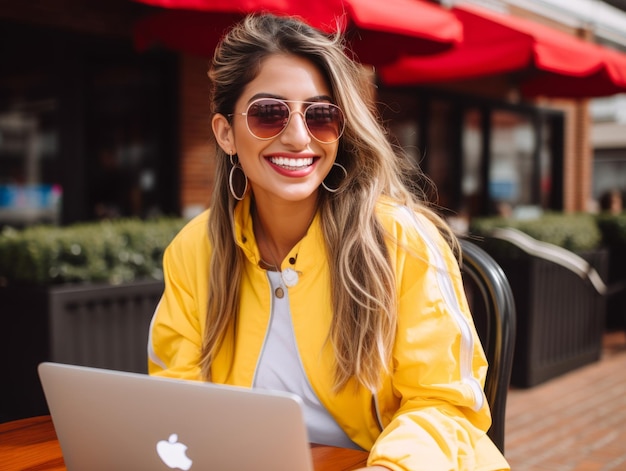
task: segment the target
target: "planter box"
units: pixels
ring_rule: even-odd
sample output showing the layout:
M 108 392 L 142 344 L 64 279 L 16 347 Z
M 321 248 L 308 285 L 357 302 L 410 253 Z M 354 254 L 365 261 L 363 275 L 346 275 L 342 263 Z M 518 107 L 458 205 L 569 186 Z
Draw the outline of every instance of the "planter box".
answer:
M 484 247 L 502 267 L 510 283 L 514 294 L 517 316 L 517 328 L 511 384 L 520 387 L 531 387 L 582 366 L 600 359 L 605 322 L 605 298 L 596 291 L 590 283 L 559 264 L 515 250 L 501 250 L 502 242 L 494 246 L 487 242 Z M 586 260 L 598 271 L 602 278 L 606 280 L 608 258 L 606 250 L 579 255 Z
M 145 373 L 147 369 L 147 340 L 150 321 L 163 289 L 163 283 L 159 281 L 145 281 L 118 285 L 100 284 L 79 284 L 44 287 L 38 286 L 10 286 L 0 287 L 1 320 L 3 327 L 0 352 L 8 366 L 3 375 L 3 386 L 0 390 L 0 422 L 49 413 L 36 371 L 37 365 L 43 361 L 51 361 L 119 370 Z
M 608 284 L 612 286 L 618 285 L 619 289 L 607 297 L 607 313 L 606 326 L 607 330 L 626 330 L 626 246 L 622 245 L 613 245 L 608 248 L 610 256 L 608 280 Z

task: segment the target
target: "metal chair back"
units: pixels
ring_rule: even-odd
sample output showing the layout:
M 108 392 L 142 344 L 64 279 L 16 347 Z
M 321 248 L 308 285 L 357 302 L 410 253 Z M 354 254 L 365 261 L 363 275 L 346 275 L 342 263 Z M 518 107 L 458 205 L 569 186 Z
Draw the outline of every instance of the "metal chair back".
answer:
M 515 305 L 512 290 L 502 269 L 489 254 L 472 242 L 464 239 L 461 241 L 462 253 L 462 274 L 468 299 L 476 327 L 489 364 L 485 385 L 485 393 L 492 412 L 492 425 L 487 434 L 504 454 L 505 421 L 506 403 L 513 361 L 516 321 Z

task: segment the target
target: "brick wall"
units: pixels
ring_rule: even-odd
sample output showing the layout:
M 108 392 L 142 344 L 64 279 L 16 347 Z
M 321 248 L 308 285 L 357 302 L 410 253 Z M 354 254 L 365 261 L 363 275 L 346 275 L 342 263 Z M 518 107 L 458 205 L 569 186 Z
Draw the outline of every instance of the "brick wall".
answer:
M 570 210 L 577 211 L 589 211 L 592 197 L 593 163 L 593 154 L 591 140 L 590 136 L 591 132 L 591 123 L 588 100 L 580 100 L 575 104 L 576 110 L 575 118 L 576 120 L 576 133 L 574 136 L 574 146 L 575 162 L 573 163 L 576 173 L 573 192 L 574 196 L 573 204 Z
M 209 99 L 208 59 L 189 55 L 181 55 L 180 68 L 180 152 L 179 157 L 180 169 L 181 207 L 183 214 L 189 216 L 197 213 L 208 206 L 213 187 L 215 166 L 215 152 L 216 146 L 211 129 Z
M 547 107 L 558 109 L 564 113 L 563 176 L 563 208 L 565 212 L 588 211 L 592 193 L 592 183 L 593 155 L 590 137 L 591 127 L 589 112 L 588 100 L 550 100 L 545 99 L 537 101 L 538 106 Z

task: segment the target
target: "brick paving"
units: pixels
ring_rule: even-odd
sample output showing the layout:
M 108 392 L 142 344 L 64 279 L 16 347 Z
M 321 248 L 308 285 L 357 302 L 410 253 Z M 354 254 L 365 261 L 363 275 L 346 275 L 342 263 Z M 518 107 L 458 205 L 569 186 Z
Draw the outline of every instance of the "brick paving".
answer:
M 612 332 L 605 335 L 602 359 L 598 362 L 581 368 L 529 389 L 511 388 L 507 401 L 505 453 L 513 471 L 595 471 L 626 470 L 626 332 Z

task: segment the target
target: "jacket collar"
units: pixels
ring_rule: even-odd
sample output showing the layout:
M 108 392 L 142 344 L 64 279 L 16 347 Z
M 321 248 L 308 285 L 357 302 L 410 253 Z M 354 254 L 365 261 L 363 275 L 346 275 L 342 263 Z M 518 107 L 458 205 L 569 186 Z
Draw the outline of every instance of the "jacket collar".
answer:
M 324 238 L 321 229 L 321 224 L 319 210 L 315 215 L 307 232 L 303 238 L 292 248 L 286 259 L 294 258 L 296 261 L 296 270 L 302 271 L 310 269 L 313 264 L 320 262 L 320 257 L 325 257 L 326 255 Z M 245 198 L 236 205 L 234 212 L 234 220 L 236 244 L 241 248 L 245 256 L 253 265 L 258 266 L 261 259 L 256 239 L 254 233 L 252 215 L 250 210 L 252 205 L 252 197 L 249 192 Z

